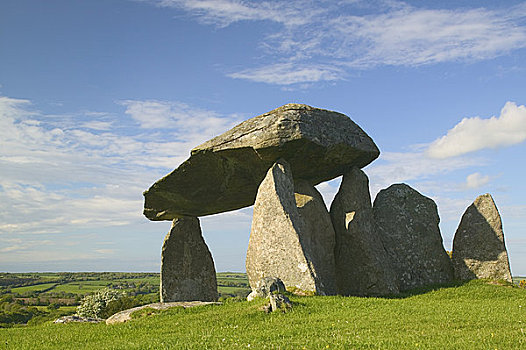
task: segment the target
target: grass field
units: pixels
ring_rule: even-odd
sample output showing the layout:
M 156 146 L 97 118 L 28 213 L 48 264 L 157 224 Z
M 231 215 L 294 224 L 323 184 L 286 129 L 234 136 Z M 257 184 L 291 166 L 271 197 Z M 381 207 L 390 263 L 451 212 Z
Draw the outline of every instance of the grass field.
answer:
M 65 284 L 58 285 L 50 291 L 55 293 L 64 291 L 66 293 L 83 294 L 95 291 L 104 288 L 113 281 L 107 280 L 101 280 L 99 281 L 87 281 L 73 282 Z
M 466 284 L 409 294 L 394 298 L 324 297 L 291 297 L 295 307 L 288 314 L 278 313 L 266 314 L 259 310 L 264 301 L 228 303 L 218 306 L 208 306 L 184 310 L 174 309 L 121 324 L 110 326 L 103 324 L 46 324 L 41 326 L 0 329 L 0 349 L 205 349 L 447 349 L 526 349 L 526 289 L 489 284 L 484 281 L 472 281 Z
M 50 288 L 56 285 L 56 283 L 45 283 L 43 284 L 38 284 L 27 286 L 15 288 L 12 288 L 11 291 L 13 293 L 17 293 L 36 292 L 40 292 Z
M 129 273 L 30 273 L 8 274 L 4 273 L 0 275 L 0 282 L 3 278 L 12 280 L 17 278 L 22 279 L 27 279 L 21 282 L 31 285 L 15 286 L 4 285 L 0 284 L 0 294 L 8 288 L 10 293 L 26 296 L 45 298 L 57 296 L 61 293 L 71 294 L 81 296 L 88 294 L 107 287 L 111 284 L 115 286 L 119 286 L 124 290 L 131 292 L 135 290 L 138 286 L 142 286 L 140 292 L 144 292 L 144 287 L 148 286 L 149 290 L 157 292 L 159 281 L 159 275 L 150 273 L 143 274 Z M 139 276 L 138 278 L 131 278 L 132 275 Z
M 76 311 L 76 306 L 60 306 L 60 308 L 58 310 L 72 314 L 74 314 Z M 41 310 L 47 310 L 47 306 L 34 306 L 38 309 Z

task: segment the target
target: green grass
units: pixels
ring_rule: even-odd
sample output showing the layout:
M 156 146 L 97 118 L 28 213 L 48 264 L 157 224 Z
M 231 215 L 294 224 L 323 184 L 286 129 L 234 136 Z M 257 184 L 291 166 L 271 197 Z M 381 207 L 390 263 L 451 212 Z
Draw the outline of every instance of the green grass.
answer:
M 33 292 L 42 291 L 52 287 L 57 283 L 45 283 L 43 284 L 37 284 L 28 286 L 13 288 L 11 290 L 12 293 L 18 293 Z
M 58 310 L 72 314 L 74 314 L 76 311 L 76 306 L 60 306 Z M 48 307 L 46 306 L 32 306 L 40 310 L 44 311 L 48 310 Z
M 0 329 L 0 349 L 191 349 L 431 349 L 526 349 L 526 289 L 488 284 L 484 281 L 472 281 L 466 284 L 406 295 L 398 298 L 320 297 L 291 297 L 294 307 L 291 312 L 266 314 L 259 310 L 264 301 L 228 303 L 220 306 L 209 306 L 183 310 L 179 308 L 144 317 L 122 324 L 110 326 L 103 324 L 47 324 L 38 326 Z
M 84 281 L 74 282 L 58 285 L 54 288 L 49 291 L 51 293 L 57 293 L 61 292 L 77 294 L 84 294 L 96 291 L 105 288 L 109 284 L 113 282 L 109 280 L 102 280 L 100 281 Z
M 236 292 L 240 291 L 247 294 L 245 295 L 248 295 L 250 292 L 250 288 L 231 287 L 229 286 L 218 286 L 218 292 L 222 294 L 236 294 Z

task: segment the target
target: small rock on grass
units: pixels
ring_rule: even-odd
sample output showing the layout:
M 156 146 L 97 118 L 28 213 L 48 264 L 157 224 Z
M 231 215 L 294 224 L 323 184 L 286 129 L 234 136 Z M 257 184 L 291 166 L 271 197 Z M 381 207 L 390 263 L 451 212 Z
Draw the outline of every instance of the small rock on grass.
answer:
M 55 320 L 53 323 L 70 323 L 74 322 L 83 323 L 97 323 L 104 322 L 104 319 L 96 318 L 91 318 L 83 317 L 76 315 L 72 315 L 68 316 L 63 316 Z

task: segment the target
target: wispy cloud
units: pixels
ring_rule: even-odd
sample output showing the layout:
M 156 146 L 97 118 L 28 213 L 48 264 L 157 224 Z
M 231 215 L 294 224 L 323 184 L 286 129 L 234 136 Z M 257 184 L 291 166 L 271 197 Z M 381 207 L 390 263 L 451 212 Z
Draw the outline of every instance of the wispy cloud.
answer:
M 126 107 L 125 113 L 138 123 L 141 128 L 147 129 L 170 130 L 170 134 L 172 138 L 184 141 L 188 140 L 195 141 L 198 139 L 204 141 L 212 136 L 215 136 L 231 128 L 241 121 L 239 116 L 235 115 L 221 116 L 216 112 L 204 109 L 193 107 L 187 104 L 179 102 L 150 100 L 127 100 L 118 102 L 122 105 Z
M 466 177 L 466 187 L 469 189 L 475 189 L 485 185 L 490 182 L 491 178 L 487 175 L 481 175 L 481 174 L 477 172 L 472 174 L 471 174 Z
M 508 146 L 520 143 L 526 141 L 526 108 L 524 105 L 518 106 L 512 102 L 507 102 L 502 109 L 499 117 L 494 116 L 487 119 L 483 119 L 479 117 L 465 118 L 463 119 L 443 136 L 431 143 L 427 151 L 430 156 L 436 158 L 446 158 L 453 157 L 484 149 L 491 149 Z
M 410 5 L 401 1 L 321 1 L 317 2 L 301 1 L 184 0 L 152 0 L 155 5 L 185 11 L 203 23 L 225 28 L 234 22 L 263 21 L 273 22 L 272 30 L 263 37 L 255 39 L 266 50 L 265 63 L 257 67 L 250 67 L 228 74 L 230 77 L 272 84 L 286 85 L 343 79 L 353 70 L 389 65 L 396 66 L 416 66 L 448 62 L 469 62 L 493 58 L 526 47 L 526 4 L 496 9 L 479 8 L 449 9 L 432 9 Z
M 314 12 L 305 11 L 305 2 L 292 0 L 290 1 L 255 1 L 230 0 L 152 0 L 159 7 L 179 8 L 192 13 L 196 18 L 204 23 L 211 24 L 223 27 L 239 21 L 256 21 L 266 20 L 283 24 L 287 26 L 308 24 L 309 19 L 324 11 L 320 9 Z M 297 15 L 303 11 L 302 17 Z
M 440 175 L 444 175 L 455 171 L 472 167 L 479 167 L 484 165 L 488 162 L 484 158 L 478 157 L 459 157 L 447 160 L 443 159 L 434 159 L 430 157 L 424 152 L 383 152 L 378 160 L 367 168 L 367 172 L 371 178 L 371 184 L 373 196 L 381 189 L 386 187 L 393 183 L 408 182 L 421 182 Z
M 121 103 L 125 108 L 122 115 L 115 115 L 111 121 L 100 121 L 105 114 L 85 112 L 61 116 L 57 115 L 51 116 L 34 109 L 30 101 L 0 96 L 0 197 L 0 234 L 45 235 L 75 232 L 81 229 L 92 229 L 141 223 L 145 220 L 142 216 L 142 192 L 156 180 L 174 168 L 189 156 L 190 149 L 200 142 L 225 131 L 238 121 L 238 116 L 222 116 L 214 112 L 195 108 L 179 102 L 159 101 L 125 101 Z M 16 245 L 0 246 L 0 250 L 14 252 Z
M 321 81 L 333 81 L 343 79 L 344 71 L 338 67 L 295 64 L 296 63 L 282 63 L 253 69 L 248 69 L 235 73 L 229 74 L 230 77 L 235 78 L 251 80 L 257 82 L 282 85 L 289 85 L 299 83 L 311 83 Z

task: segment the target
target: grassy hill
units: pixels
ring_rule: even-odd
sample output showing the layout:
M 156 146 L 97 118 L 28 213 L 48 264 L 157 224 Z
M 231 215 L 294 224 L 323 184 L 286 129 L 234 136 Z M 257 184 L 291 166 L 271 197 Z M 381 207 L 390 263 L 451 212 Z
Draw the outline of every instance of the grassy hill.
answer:
M 191 309 L 174 309 L 139 318 L 124 324 L 108 326 L 104 324 L 46 324 L 38 326 L 0 329 L 0 349 L 229 349 L 470 349 L 526 349 L 526 288 L 498 285 L 479 280 L 460 285 L 416 291 L 394 298 L 324 297 L 291 297 L 295 307 L 288 314 L 278 313 L 266 314 L 259 310 L 265 301 L 259 300 L 251 302 L 228 302 L 219 306 L 208 306 Z

